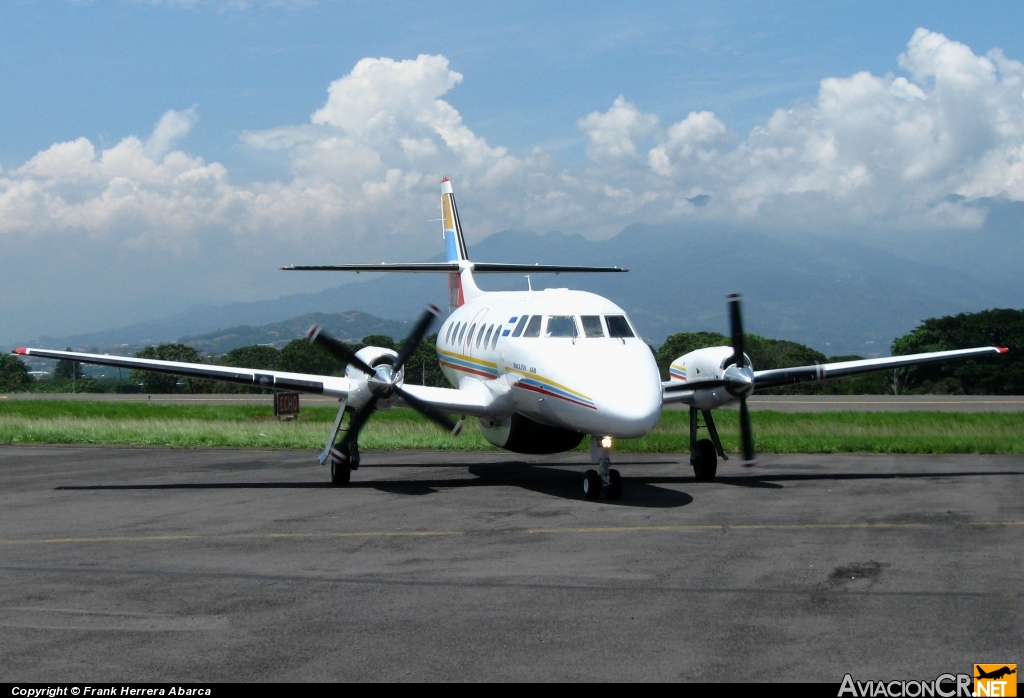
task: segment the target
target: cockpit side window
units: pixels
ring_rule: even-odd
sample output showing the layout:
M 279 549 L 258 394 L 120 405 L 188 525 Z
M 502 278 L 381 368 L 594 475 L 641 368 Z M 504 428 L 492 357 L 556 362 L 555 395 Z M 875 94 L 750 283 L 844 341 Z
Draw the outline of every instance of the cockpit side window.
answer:
M 539 315 L 535 315 L 530 318 L 523 335 L 524 338 L 536 338 L 540 336 L 541 322 L 543 318 Z
M 636 336 L 626 319 L 624 315 L 609 315 L 605 317 L 608 329 L 609 336 L 613 338 L 631 338 Z
M 605 335 L 603 325 L 600 316 L 581 316 L 581 320 L 583 325 L 584 331 L 586 337 L 604 337 Z
M 545 336 L 550 338 L 554 337 L 575 338 L 578 334 L 575 318 L 572 316 L 549 316 L 547 320 L 547 327 Z
M 513 337 L 518 337 L 522 334 L 527 322 L 528 322 L 530 316 L 522 316 L 511 335 Z

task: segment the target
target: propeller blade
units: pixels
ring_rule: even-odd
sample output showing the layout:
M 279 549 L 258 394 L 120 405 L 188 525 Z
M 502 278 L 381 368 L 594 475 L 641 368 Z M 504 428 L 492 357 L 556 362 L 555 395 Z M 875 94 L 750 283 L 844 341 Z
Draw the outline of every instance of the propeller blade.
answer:
M 730 317 L 730 325 L 732 344 L 734 352 L 732 359 L 736 366 L 745 366 L 745 357 L 744 338 L 740 308 L 739 294 L 730 294 L 728 298 Z
M 453 421 L 446 415 L 440 412 L 430 405 L 417 398 L 399 387 L 396 391 L 407 404 L 425 416 L 453 435 L 457 436 L 461 431 L 462 423 Z
M 428 305 L 427 309 L 418 321 L 416 325 L 400 349 L 394 368 L 396 373 L 401 370 L 405 363 L 419 345 L 433 321 L 440 316 L 440 311 L 435 305 Z
M 348 346 L 328 335 L 320 326 L 315 325 L 310 330 L 307 337 L 310 342 L 320 346 L 335 358 L 348 365 L 352 365 L 370 376 L 375 374 L 375 370 L 361 360 L 356 355 Z
M 756 459 L 754 451 L 752 431 L 746 397 L 740 398 L 740 430 L 743 460 L 743 466 L 748 467 L 756 465 Z

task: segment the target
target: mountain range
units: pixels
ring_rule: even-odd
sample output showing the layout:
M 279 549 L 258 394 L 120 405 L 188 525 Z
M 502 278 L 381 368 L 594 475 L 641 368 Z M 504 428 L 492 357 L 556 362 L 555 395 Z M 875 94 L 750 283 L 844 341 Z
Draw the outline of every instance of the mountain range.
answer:
M 1020 288 L 980 280 L 960 269 L 915 261 L 883 249 L 837 239 L 804 235 L 776 236 L 723 227 L 712 230 L 637 224 L 602 242 L 560 233 L 539 234 L 509 230 L 489 236 L 470 248 L 471 258 L 484 261 L 624 266 L 631 270 L 626 274 L 593 274 L 537 275 L 530 280 L 534 288 L 571 287 L 606 295 L 626 310 L 645 339 L 657 347 L 671 333 L 701 330 L 727 332 L 725 296 L 736 291 L 744 295 L 744 318 L 747 332 L 804 343 L 829 355 L 852 354 L 868 355 L 887 354 L 892 340 L 910 331 L 926 318 L 999 307 L 1020 307 Z M 364 334 L 404 335 L 405 322 L 419 314 L 427 302 L 444 307 L 446 283 L 440 274 L 384 274 L 338 275 L 345 283 L 322 292 L 295 294 L 269 300 L 211 306 L 195 305 L 175 314 L 123 327 L 64 337 L 38 337 L 23 344 L 42 347 L 113 347 L 120 344 L 140 345 L 183 340 L 217 353 L 247 344 L 281 342 L 305 332 L 312 313 L 346 315 L 331 328 L 343 338 L 357 339 Z M 528 282 L 520 275 L 478 275 L 478 284 L 486 290 L 525 289 Z

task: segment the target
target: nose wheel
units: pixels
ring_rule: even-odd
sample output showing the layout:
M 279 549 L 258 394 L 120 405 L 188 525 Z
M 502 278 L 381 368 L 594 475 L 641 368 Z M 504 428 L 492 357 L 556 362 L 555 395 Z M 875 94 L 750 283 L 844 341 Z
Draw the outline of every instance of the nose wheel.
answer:
M 607 482 L 597 470 L 592 469 L 585 471 L 583 482 L 583 489 L 584 499 L 594 501 L 600 498 L 602 491 L 608 500 L 617 500 L 621 498 L 622 490 L 621 476 L 618 470 L 608 468 L 607 473 Z

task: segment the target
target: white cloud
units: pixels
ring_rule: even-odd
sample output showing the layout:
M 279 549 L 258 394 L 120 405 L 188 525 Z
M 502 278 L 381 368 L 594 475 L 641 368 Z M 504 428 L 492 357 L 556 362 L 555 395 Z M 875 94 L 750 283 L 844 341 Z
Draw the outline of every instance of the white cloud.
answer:
M 195 106 L 185 111 L 168 110 L 158 122 L 151 136 L 145 143 L 145 149 L 147 156 L 154 160 L 159 160 L 167 153 L 176 142 L 186 136 L 198 120 Z
M 284 153 L 292 171 L 286 180 L 232 185 L 226 167 L 176 149 L 197 122 L 197 108 L 164 113 L 147 139 L 130 136 L 103 150 L 85 138 L 51 145 L 20 167 L 0 172 L 0 239 L 44 235 L 104 240 L 109 250 L 150 250 L 188 257 L 208 250 L 263 251 L 300 261 L 326 257 L 364 258 L 368 251 L 390 250 L 395 260 L 427 248 L 441 175 L 454 177 L 468 233 L 474 238 L 511 226 L 606 236 L 633 222 L 718 218 L 730 222 L 755 221 L 762 228 L 796 225 L 813 228 L 978 225 L 979 211 L 956 202 L 956 197 L 1024 197 L 1024 65 L 994 50 L 983 56 L 939 34 L 920 29 L 897 61 L 905 75 L 860 73 L 823 79 L 814 100 L 779 111 L 742 138 L 710 111 L 696 111 L 669 125 L 620 95 L 606 111 L 594 111 L 576 122 L 586 139 L 587 166 L 578 171 L 567 169 L 541 148 L 518 156 L 478 135 L 444 96 L 464 80 L 444 56 L 421 55 L 414 59 L 366 58 L 328 87 L 326 102 L 304 123 L 245 133 L 243 147 Z

